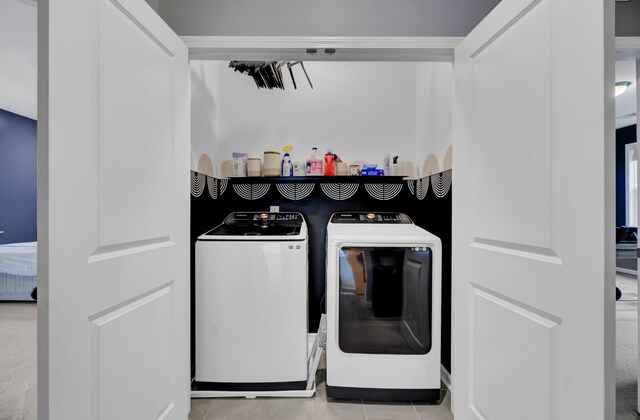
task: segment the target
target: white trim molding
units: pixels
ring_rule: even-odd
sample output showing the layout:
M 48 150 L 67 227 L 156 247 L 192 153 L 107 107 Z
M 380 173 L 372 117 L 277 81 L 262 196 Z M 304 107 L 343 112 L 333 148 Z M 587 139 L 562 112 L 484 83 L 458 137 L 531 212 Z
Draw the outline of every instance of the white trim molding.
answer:
M 332 61 L 429 61 L 452 62 L 455 47 L 465 38 L 459 37 L 335 37 L 255 36 L 182 36 L 181 38 L 189 49 L 190 58 L 198 60 L 281 60 Z M 640 58 L 640 37 L 615 37 L 616 60 Z M 316 53 L 307 53 L 311 49 L 315 49 Z M 333 54 L 325 51 L 334 50 Z
M 191 59 L 228 60 L 238 59 L 249 60 L 276 60 L 339 61 L 452 61 L 454 49 L 462 39 L 458 37 L 284 37 L 224 36 L 182 36 L 182 40 L 188 46 Z
M 453 392 L 453 386 L 451 374 L 446 369 L 442 364 L 441 366 L 441 380 L 442 382 L 447 388 L 452 394 Z
M 619 60 L 636 59 L 640 58 L 640 37 L 615 37 L 616 59 Z
M 38 3 L 37 2 L 36 0 L 17 0 L 17 1 L 37 8 Z
M 629 275 L 633 276 L 637 276 L 638 275 L 638 271 L 636 270 L 627 269 L 618 267 L 616 267 L 616 273 L 620 273 Z

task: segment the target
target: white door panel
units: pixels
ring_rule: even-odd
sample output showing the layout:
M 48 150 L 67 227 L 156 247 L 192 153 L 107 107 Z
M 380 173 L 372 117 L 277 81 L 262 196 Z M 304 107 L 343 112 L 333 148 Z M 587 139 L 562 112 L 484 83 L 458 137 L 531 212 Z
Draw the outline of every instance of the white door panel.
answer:
M 612 65 L 605 57 L 613 47 L 610 2 L 574 0 L 503 0 L 455 50 L 455 112 L 454 135 L 456 191 L 453 203 L 453 239 L 454 353 L 453 357 L 454 413 L 460 419 L 541 419 L 610 418 L 611 356 L 614 343 L 605 338 L 611 323 L 605 320 L 613 307 L 612 257 L 607 240 L 613 244 L 613 226 L 604 179 L 609 176 L 613 131 L 606 118 L 612 119 Z
M 45 327 L 40 336 L 39 393 L 41 418 L 62 419 L 101 419 L 186 418 L 189 404 L 189 286 L 188 241 L 189 199 L 188 65 L 187 48 L 143 0 L 94 0 L 82 2 L 53 2 L 40 8 L 40 27 L 48 30 L 39 47 L 48 54 L 48 62 L 42 60 L 40 94 L 45 127 L 39 140 L 40 154 L 39 250 L 43 255 L 39 263 L 40 285 L 40 325 Z
M 544 1 L 528 13 L 526 24 L 514 24 L 506 34 L 474 48 L 471 61 L 473 82 L 474 115 L 470 125 L 475 138 L 471 145 L 471 160 L 473 201 L 477 208 L 475 215 L 476 238 L 481 242 L 514 248 L 536 252 L 551 248 L 551 212 L 549 195 L 551 182 L 550 161 L 550 89 L 540 89 L 539 84 L 550 85 L 549 14 L 550 2 Z M 523 180 L 536 179 L 536 183 L 528 187 L 526 195 L 504 195 L 502 191 L 519 191 Z M 518 118 L 512 118 L 513 110 L 520 114 Z M 537 83 L 529 83 L 533 78 Z M 492 165 L 484 165 L 489 160 Z M 512 109 L 517 103 L 517 110 Z
M 116 419 L 116 418 L 149 419 L 159 418 L 175 409 L 175 395 L 172 380 L 180 366 L 176 366 L 172 357 L 171 341 L 173 337 L 171 318 L 173 302 L 171 288 L 167 287 L 149 295 L 144 296 L 124 306 L 91 320 L 90 355 L 90 364 L 89 375 L 92 379 L 91 400 L 91 418 Z M 152 324 L 158 327 L 149 328 Z

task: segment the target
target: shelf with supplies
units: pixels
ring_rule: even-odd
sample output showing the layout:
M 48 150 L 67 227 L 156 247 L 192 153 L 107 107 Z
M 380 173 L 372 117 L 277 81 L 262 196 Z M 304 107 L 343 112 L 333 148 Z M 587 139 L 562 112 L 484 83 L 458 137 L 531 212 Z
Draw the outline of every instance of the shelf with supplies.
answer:
M 199 197 L 206 189 L 213 200 L 217 199 L 228 189 L 232 189 L 243 198 L 253 200 L 265 196 L 270 189 L 277 190 L 286 197 L 294 200 L 298 200 L 308 197 L 315 188 L 321 190 L 326 194 L 339 200 L 344 200 L 355 196 L 358 190 L 366 190 L 369 195 L 386 201 L 395 198 L 401 191 L 406 190 L 412 196 L 421 201 L 425 199 L 428 194 L 434 194 L 438 199 L 447 195 L 450 189 L 452 178 L 450 169 L 420 178 L 414 178 L 399 176 L 303 176 L 281 177 L 237 177 L 225 178 L 215 177 L 191 170 L 191 192 L 194 197 Z
M 227 178 L 230 183 L 235 184 L 246 184 L 269 183 L 277 184 L 296 183 L 346 183 L 365 182 L 371 184 L 397 184 L 402 183 L 405 179 L 401 176 L 293 176 L 289 177 L 237 177 Z

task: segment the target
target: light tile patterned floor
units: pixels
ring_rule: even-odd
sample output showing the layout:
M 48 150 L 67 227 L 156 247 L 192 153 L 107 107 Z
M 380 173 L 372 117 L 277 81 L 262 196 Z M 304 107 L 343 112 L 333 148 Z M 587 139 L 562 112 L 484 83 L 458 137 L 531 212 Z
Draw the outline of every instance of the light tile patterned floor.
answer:
M 448 420 L 453 419 L 450 409 L 450 399 L 448 391 L 441 404 L 407 403 L 387 403 L 333 400 L 327 401 L 324 381 L 318 385 L 316 395 L 311 398 L 269 398 L 248 400 L 240 398 L 230 399 L 193 399 L 189 420 L 216 420 L 220 419 L 247 420 L 259 419 L 268 420 L 331 420 L 335 419 L 354 420 L 402 420 L 411 419 Z

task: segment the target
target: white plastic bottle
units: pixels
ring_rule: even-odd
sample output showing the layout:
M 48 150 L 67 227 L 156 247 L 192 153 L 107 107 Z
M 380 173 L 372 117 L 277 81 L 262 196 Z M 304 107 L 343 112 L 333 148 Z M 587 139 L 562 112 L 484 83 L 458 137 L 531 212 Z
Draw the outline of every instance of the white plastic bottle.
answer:
M 322 159 L 318 155 L 318 151 L 317 147 L 313 147 L 311 157 L 307 160 L 306 167 L 306 175 L 323 175 L 323 163 Z
M 390 164 L 391 158 L 389 153 L 387 153 L 384 155 L 383 164 L 384 175 L 388 176 L 391 175 L 390 168 Z
M 392 159 L 392 161 L 390 171 L 390 175 L 394 176 L 398 176 L 398 170 L 399 172 L 398 165 L 398 156 L 394 156 Z
M 285 154 L 282 160 L 281 176 L 285 177 L 289 177 L 293 175 L 293 167 L 289 153 L 285 153 Z

